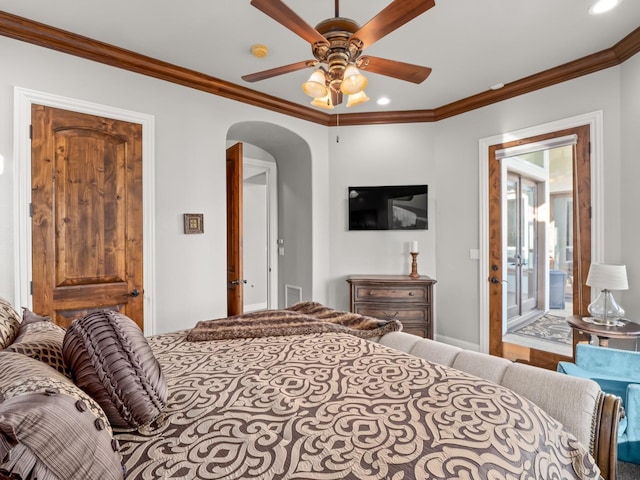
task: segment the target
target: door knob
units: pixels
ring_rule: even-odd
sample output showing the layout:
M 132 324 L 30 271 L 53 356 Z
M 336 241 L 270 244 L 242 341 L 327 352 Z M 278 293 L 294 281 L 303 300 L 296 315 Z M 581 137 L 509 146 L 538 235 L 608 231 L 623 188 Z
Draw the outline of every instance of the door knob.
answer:
M 229 282 L 231 285 L 235 285 L 246 284 L 247 282 L 246 278 L 241 280 L 234 280 Z
M 140 295 L 140 291 L 137 289 L 133 289 L 128 295 L 128 296 L 133 297 L 138 297 Z

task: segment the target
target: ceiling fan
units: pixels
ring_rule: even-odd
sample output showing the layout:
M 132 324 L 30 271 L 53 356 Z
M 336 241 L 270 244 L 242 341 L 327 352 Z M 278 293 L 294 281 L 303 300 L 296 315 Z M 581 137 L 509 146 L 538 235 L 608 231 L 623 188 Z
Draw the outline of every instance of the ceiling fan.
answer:
M 348 95 L 347 107 L 368 100 L 364 92 L 367 82 L 366 77 L 359 73 L 359 69 L 418 84 L 424 81 L 431 72 L 430 68 L 362 54 L 364 49 L 424 12 L 435 6 L 435 0 L 394 0 L 362 27 L 352 19 L 339 16 L 339 0 L 335 0 L 335 17 L 324 20 L 313 28 L 280 0 L 250 0 L 252 5 L 310 43 L 315 58 L 243 76 L 242 79 L 249 82 L 255 82 L 306 68 L 315 67 L 310 79 L 303 84 L 303 91 L 313 98 L 312 105 L 324 108 L 331 108 L 343 102 L 343 94 Z

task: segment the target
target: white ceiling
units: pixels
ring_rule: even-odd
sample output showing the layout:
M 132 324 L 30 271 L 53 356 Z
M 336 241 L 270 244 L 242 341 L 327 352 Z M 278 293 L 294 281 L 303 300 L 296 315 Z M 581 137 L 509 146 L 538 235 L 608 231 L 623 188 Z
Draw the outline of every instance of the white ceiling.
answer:
M 640 26 L 640 0 L 626 0 L 615 10 L 599 16 L 588 15 L 588 9 L 594 0 L 436 0 L 436 6 L 364 50 L 366 54 L 432 67 L 433 71 L 426 81 L 418 85 L 367 72 L 369 83 L 366 92 L 372 101 L 349 109 L 342 105 L 332 113 L 433 109 L 484 91 L 496 83 L 508 83 L 596 52 L 609 48 Z M 304 40 L 250 5 L 250 0 L 55 0 L 0 0 L 2 10 L 184 67 L 303 105 L 308 105 L 310 100 L 300 89 L 312 70 L 304 70 L 253 83 L 244 82 L 240 76 L 312 58 L 310 46 Z M 312 26 L 334 15 L 334 0 L 285 0 L 286 4 Z M 391 0 L 340 0 L 340 14 L 363 25 L 386 6 Z M 250 55 L 250 46 L 257 43 L 268 45 L 270 51 L 267 57 L 259 59 Z M 387 95 L 392 102 L 384 107 L 378 106 L 374 100 Z

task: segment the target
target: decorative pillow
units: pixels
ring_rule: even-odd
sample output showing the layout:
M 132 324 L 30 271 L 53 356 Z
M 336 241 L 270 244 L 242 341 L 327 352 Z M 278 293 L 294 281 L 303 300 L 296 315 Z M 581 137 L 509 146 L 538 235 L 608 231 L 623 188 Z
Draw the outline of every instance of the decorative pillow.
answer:
M 10 345 L 15 339 L 18 334 L 21 322 L 20 317 L 10 302 L 0 297 L 0 349 L 4 349 Z
M 24 320 L 20 327 L 19 334 L 11 345 L 5 350 L 21 353 L 43 362 L 49 365 L 67 377 L 71 378 L 71 374 L 64 361 L 62 349 L 65 334 L 65 330 L 61 327 L 48 321 L 39 321 L 25 324 Z
M 0 474 L 16 478 L 31 479 L 72 480 L 100 479 L 119 480 L 124 477 L 118 442 L 113 437 L 112 432 L 104 413 L 92 399 L 66 378 L 47 365 L 32 358 L 13 352 L 1 351 L 0 356 L 0 465 Z
M 141 330 L 131 319 L 115 311 L 101 310 L 89 314 L 81 319 L 74 321 L 67 330 L 63 345 L 63 356 L 76 384 L 91 396 L 103 408 L 113 427 L 126 428 L 136 428 L 153 420 L 163 411 L 167 397 L 167 388 L 161 368 Z
M 41 322 L 47 322 L 51 321 L 51 316 L 42 316 L 35 313 L 31 311 L 25 307 L 22 307 L 23 312 L 22 315 L 22 321 L 21 325 L 24 325 L 32 323 Z

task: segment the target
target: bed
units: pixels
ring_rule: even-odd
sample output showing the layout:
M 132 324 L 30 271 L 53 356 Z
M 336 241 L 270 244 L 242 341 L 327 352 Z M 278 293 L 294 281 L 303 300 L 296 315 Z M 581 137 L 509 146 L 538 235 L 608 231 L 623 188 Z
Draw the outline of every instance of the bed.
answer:
M 228 329 L 221 340 L 195 339 L 188 330 L 139 339 L 121 314 L 101 313 L 101 326 L 116 318 L 116 333 L 107 344 L 136 340 L 118 352 L 142 352 L 143 362 L 154 364 L 141 375 L 133 370 L 117 380 L 110 374 L 110 382 L 139 390 L 128 395 L 150 402 L 143 408 L 147 422 L 108 417 L 109 426 L 98 433 L 105 438 L 81 440 L 95 443 L 94 456 L 102 442 L 110 446 L 109 455 L 99 460 L 112 476 L 98 478 L 151 479 L 524 479 L 599 479 L 600 470 L 589 450 L 551 416 L 526 398 L 499 384 L 378 343 L 380 329 L 397 329 L 387 324 L 362 329 L 322 318 L 317 327 L 295 325 L 294 330 L 268 326 L 237 334 Z M 72 341 L 68 331 L 62 349 L 73 351 L 60 368 L 75 369 L 81 342 L 91 356 L 94 342 L 89 338 L 96 327 L 87 328 Z M 0 382 L 0 432 L 5 422 L 4 461 L 0 455 L 0 471 L 9 476 L 11 441 L 7 441 L 7 391 Z M 93 399 L 108 413 L 98 391 L 81 400 L 94 411 Z M 15 353 L 0 352 L 0 364 L 19 360 Z M 81 451 L 78 465 L 85 465 L 92 452 Z M 73 384 L 81 384 L 87 373 L 72 374 Z M 52 370 L 49 375 L 61 384 L 64 372 Z M 114 454 L 125 469 L 114 472 Z M 97 473 L 88 471 L 74 478 L 92 478 Z M 48 464 L 50 478 L 59 478 Z M 33 458 L 26 446 L 23 457 Z M 45 463 L 47 459 L 37 458 L 32 463 Z M 113 353 L 102 354 L 103 361 Z M 3 450 L 0 433 L 0 454 Z

